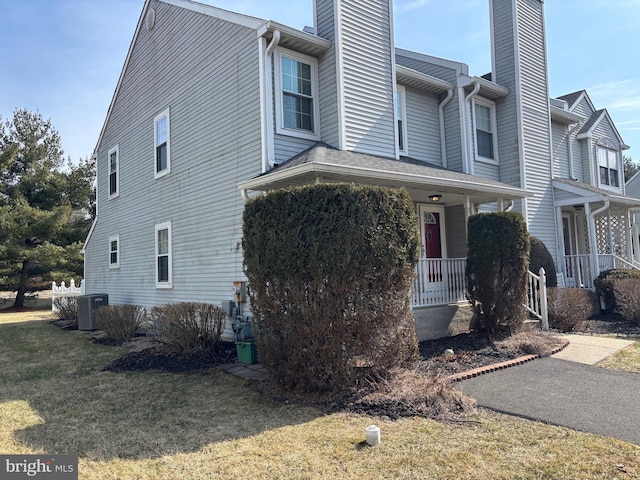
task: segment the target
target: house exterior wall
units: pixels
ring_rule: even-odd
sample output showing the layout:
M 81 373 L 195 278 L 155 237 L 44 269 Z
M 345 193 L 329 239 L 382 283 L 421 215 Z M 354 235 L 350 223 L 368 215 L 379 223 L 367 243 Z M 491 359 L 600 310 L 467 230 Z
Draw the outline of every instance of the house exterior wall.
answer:
M 108 292 L 112 303 L 136 303 L 147 306 L 177 301 L 203 301 L 215 303 L 231 299 L 231 280 L 242 280 L 242 253 L 234 247 L 241 239 L 243 201 L 236 187 L 238 181 L 261 173 L 260 89 L 258 40 L 253 29 L 160 2 L 151 1 L 157 15 L 153 30 L 140 27 L 97 149 L 98 213 L 94 229 L 85 247 L 86 293 Z M 172 243 L 173 288 L 156 289 L 155 224 L 171 221 Z M 170 174 L 154 179 L 154 116 L 166 109 L 170 111 Z M 108 200 L 108 150 L 119 144 L 120 164 L 120 196 Z M 109 236 L 120 235 L 120 269 L 109 269 Z
M 435 95 L 426 93 L 407 86 L 405 90 L 406 98 L 407 138 L 407 148 L 408 156 L 420 160 L 437 165 L 441 165 L 440 134 L 440 129 L 438 113 L 438 99 Z
M 567 126 L 563 124 L 552 122 L 551 128 L 552 138 L 553 166 L 553 176 L 557 176 L 563 178 L 570 178 L 569 156 L 568 133 Z
M 493 58 L 495 82 L 509 89 L 509 96 L 496 102 L 499 137 L 500 181 L 525 188 L 535 194 L 515 207 L 522 210 L 531 233 L 542 241 L 557 259 L 557 238 L 553 191 L 550 180 L 552 173 L 552 158 L 550 116 L 547 77 L 546 47 L 544 25 L 543 4 L 542 0 L 491 0 Z

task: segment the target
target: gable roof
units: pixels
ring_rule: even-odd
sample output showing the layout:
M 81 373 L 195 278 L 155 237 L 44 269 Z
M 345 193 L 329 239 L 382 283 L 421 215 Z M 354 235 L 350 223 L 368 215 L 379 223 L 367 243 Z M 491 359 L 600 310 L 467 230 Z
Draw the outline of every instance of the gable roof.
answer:
M 567 102 L 569 106 L 569 110 L 571 110 L 579 98 L 584 94 L 586 94 L 586 90 L 579 90 L 579 91 L 557 97 L 559 99 L 563 100 Z
M 319 142 L 271 170 L 239 184 L 238 188 L 245 192 L 249 190 L 264 191 L 292 186 L 313 184 L 319 181 L 331 183 L 336 182 L 350 182 L 398 188 L 405 187 L 410 191 L 414 200 L 426 200 L 429 194 L 443 194 L 443 202 L 448 205 L 463 204 L 467 195 L 474 203 L 489 203 L 501 198 L 507 200 L 522 198 L 533 195 L 522 189 L 496 181 L 446 169 L 407 157 L 398 160 L 350 151 L 342 151 Z
M 610 125 L 620 145 L 620 150 L 628 150 L 630 147 L 624 143 L 616 127 L 606 109 L 602 109 L 593 113 L 591 116 L 579 131 L 576 138 L 580 139 L 592 137 L 595 129 L 602 121 L 606 119 Z
M 560 204 L 569 204 L 587 202 L 609 201 L 613 203 L 627 207 L 640 207 L 640 199 L 635 198 L 607 190 L 581 182 L 564 178 L 556 177 L 552 181 L 553 187 L 574 195 L 575 197 L 567 201 L 555 202 L 556 206 Z

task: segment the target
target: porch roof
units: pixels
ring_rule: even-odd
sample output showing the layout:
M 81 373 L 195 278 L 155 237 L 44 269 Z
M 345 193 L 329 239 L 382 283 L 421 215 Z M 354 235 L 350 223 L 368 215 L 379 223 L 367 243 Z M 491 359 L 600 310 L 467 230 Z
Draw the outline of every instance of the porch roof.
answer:
M 451 205 L 464 204 L 467 196 L 472 203 L 491 203 L 499 199 L 510 200 L 531 196 L 531 192 L 496 181 L 450 170 L 407 157 L 403 157 L 399 160 L 348 151 L 342 151 L 322 143 L 318 143 L 269 171 L 239 184 L 238 189 L 245 191 L 265 191 L 280 188 L 318 183 L 337 183 L 341 182 L 366 184 L 396 188 L 406 187 L 414 201 L 428 202 L 431 195 L 437 194 L 442 195 L 440 204 Z
M 578 181 L 556 177 L 552 181 L 553 187 L 573 195 L 571 198 L 556 201 L 555 206 L 564 206 L 578 204 L 609 201 L 611 204 L 619 207 L 628 208 L 640 207 L 640 199 L 624 195 L 597 187 Z

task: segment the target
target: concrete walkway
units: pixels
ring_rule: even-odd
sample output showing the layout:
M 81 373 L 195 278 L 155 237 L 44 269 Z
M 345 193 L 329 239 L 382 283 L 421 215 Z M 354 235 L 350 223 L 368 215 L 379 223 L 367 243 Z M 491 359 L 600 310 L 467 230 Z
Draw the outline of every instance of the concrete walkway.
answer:
M 510 414 L 571 428 L 576 430 L 610 436 L 640 445 L 640 374 L 609 370 L 593 366 L 597 362 L 633 343 L 628 340 L 605 337 L 569 335 L 570 346 L 551 357 L 539 359 L 525 364 L 483 375 L 460 382 L 457 388 L 476 399 L 479 406 Z

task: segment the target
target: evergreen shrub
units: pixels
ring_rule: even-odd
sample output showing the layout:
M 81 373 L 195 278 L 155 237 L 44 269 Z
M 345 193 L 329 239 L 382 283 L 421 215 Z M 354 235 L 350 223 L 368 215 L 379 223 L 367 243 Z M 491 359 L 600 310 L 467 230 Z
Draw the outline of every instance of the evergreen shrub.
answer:
M 410 306 L 410 291 L 419 254 L 419 240 L 413 205 L 407 191 L 339 184 L 309 186 L 275 191 L 251 200 L 245 207 L 243 246 L 245 267 L 256 328 L 256 342 L 261 362 L 266 365 L 275 380 L 284 388 L 310 392 L 337 392 L 349 390 L 369 375 L 384 375 L 390 368 L 417 359 L 415 323 Z
M 632 269 L 612 269 L 601 272 L 599 276 L 594 281 L 594 285 L 598 294 L 601 298 L 603 309 L 605 313 L 614 313 L 616 310 L 616 301 L 614 289 L 614 284 L 617 280 L 638 278 L 640 280 L 640 271 Z
M 557 276 L 555 264 L 551 254 L 544 243 L 536 237 L 530 236 L 529 270 L 538 276 L 541 267 L 544 268 L 546 277 L 546 284 L 548 288 L 552 288 L 557 287 Z
M 516 212 L 503 212 L 471 215 L 468 222 L 468 252 L 466 274 L 469 299 L 475 309 L 479 328 L 491 334 L 502 335 L 509 335 L 520 329 L 526 317 L 526 288 L 529 252 L 529 236 L 525 222 L 521 214 Z

